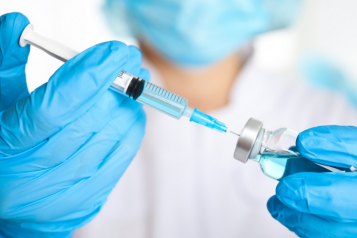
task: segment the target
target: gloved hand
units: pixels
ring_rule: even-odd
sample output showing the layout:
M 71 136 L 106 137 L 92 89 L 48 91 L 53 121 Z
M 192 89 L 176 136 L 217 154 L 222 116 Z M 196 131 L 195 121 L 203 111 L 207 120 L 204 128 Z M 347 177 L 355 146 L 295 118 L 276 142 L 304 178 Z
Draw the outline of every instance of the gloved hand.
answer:
M 317 238 L 322 237 L 357 237 L 357 173 L 353 172 L 342 173 L 336 172 L 319 173 L 309 172 L 303 172 L 287 176 L 278 185 L 276 189 L 276 196 L 273 196 L 268 202 L 268 209 L 272 216 L 289 229 L 301 237 Z M 357 128 L 344 126 L 322 126 L 307 130 L 299 134 L 297 141 L 297 149 L 304 157 L 321 164 L 339 167 L 348 168 L 357 166 Z
M 0 16 L 0 170 L 0 236 L 11 237 L 69 237 L 73 230 L 87 223 L 99 212 L 107 197 L 137 152 L 144 133 L 145 121 L 145 114 L 138 103 L 108 89 L 122 69 L 146 79 L 149 75 L 147 71 L 141 68 L 141 53 L 134 47 L 128 47 L 123 43 L 114 41 L 99 44 L 84 51 L 67 62 L 55 72 L 48 82 L 42 85 L 29 95 L 26 84 L 25 67 L 31 46 L 20 47 L 18 43 L 22 31 L 29 23 L 26 17 L 17 12 Z

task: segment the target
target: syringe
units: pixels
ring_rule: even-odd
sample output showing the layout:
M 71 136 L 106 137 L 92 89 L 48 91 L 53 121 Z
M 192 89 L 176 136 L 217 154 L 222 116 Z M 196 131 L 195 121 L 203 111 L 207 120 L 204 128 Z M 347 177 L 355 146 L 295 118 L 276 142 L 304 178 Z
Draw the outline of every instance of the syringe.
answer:
M 221 132 L 227 132 L 229 131 L 225 124 L 210 116 L 196 109 L 193 109 L 187 106 L 188 102 L 186 99 L 160 87 L 128 73 L 122 70 L 111 86 L 111 89 L 137 101 L 145 105 L 149 106 L 174 118 L 179 119 L 183 116 L 188 117 L 192 121 L 218 131 Z M 35 32 L 32 24 L 29 24 L 24 30 L 19 41 L 20 46 L 24 47 L 29 44 L 43 50 L 52 56 L 64 62 L 65 62 L 80 53 L 55 41 L 45 37 Z

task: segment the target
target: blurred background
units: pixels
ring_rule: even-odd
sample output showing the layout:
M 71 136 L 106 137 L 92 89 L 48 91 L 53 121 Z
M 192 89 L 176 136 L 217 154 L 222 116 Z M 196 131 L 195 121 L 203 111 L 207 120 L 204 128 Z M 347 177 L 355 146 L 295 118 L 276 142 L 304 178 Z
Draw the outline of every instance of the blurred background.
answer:
M 186 191 L 198 191 L 192 194 L 193 202 L 199 201 L 202 191 L 213 191 L 212 186 L 224 190 L 225 186 L 220 187 L 221 184 L 226 184 L 232 193 L 242 192 L 241 204 L 254 204 L 254 210 L 244 209 L 247 214 L 259 214 L 261 221 L 271 217 L 266 210 L 266 199 L 274 193 L 275 181 L 265 180 L 263 187 L 263 176 L 259 167 L 252 163 L 243 168 L 235 161 L 224 162 L 214 159 L 231 158 L 231 148 L 236 142 L 236 137 L 222 140 L 217 135 L 201 133 L 200 128 L 187 134 L 188 127 L 172 127 L 168 130 L 162 130 L 162 134 L 157 134 L 156 130 L 160 123 L 154 124 L 155 119 L 148 134 L 169 142 L 176 138 L 185 138 L 183 154 L 177 153 L 176 160 L 169 146 L 161 151 L 161 143 L 151 143 L 148 138 L 142 153 L 149 151 L 151 158 L 136 162 L 138 167 L 131 167 L 131 171 L 120 189 L 130 188 L 127 196 L 120 197 L 123 193 L 119 190 L 113 194 L 123 200 L 130 208 L 135 207 L 133 218 L 119 225 L 113 220 L 123 215 L 115 212 L 123 207 L 113 201 L 97 224 L 107 224 L 107 233 L 111 231 L 108 227 L 117 227 L 126 231 L 142 232 L 146 229 L 136 229 L 136 212 L 140 215 L 147 203 L 139 203 L 146 193 L 150 194 L 148 204 L 153 205 L 149 212 L 166 207 L 160 203 L 166 195 L 174 197 L 175 193 L 168 189 L 164 195 L 157 195 L 161 188 L 166 188 L 166 183 L 163 185 L 156 181 L 171 181 L 164 178 L 172 173 L 176 183 L 180 184 L 178 177 L 185 173 L 186 183 L 178 190 L 184 196 Z M 305 0 L 303 9 L 298 20 L 294 26 L 288 29 L 272 32 L 259 37 L 254 41 L 255 54 L 253 58 L 255 65 L 265 70 L 284 75 L 287 80 L 303 81 L 328 90 L 338 90 L 346 95 L 357 105 L 357 87 L 350 87 L 357 85 L 357 15 L 357 0 Z M 123 24 L 123 33 L 120 37 L 112 32 L 103 11 L 104 0 L 88 0 L 84 1 L 66 0 L 0 0 L 0 15 L 11 12 L 20 12 L 27 16 L 37 32 L 64 44 L 78 51 L 82 51 L 97 43 L 113 40 L 121 40 L 128 44 L 136 44 L 135 40 L 129 37 Z M 29 90 L 31 91 L 46 82 L 63 63 L 38 49 L 32 47 L 26 71 Z M 280 123 L 273 114 L 270 119 L 270 108 L 265 108 L 266 128 L 275 128 Z M 221 180 L 216 183 L 216 173 L 211 173 L 217 164 L 221 171 L 230 172 Z M 241 182 L 241 187 L 230 189 L 230 178 L 241 178 L 250 183 Z M 178 169 L 182 173 L 176 173 L 175 163 L 170 162 L 161 164 L 161 158 L 173 157 L 172 161 L 180 161 Z M 200 144 L 191 146 L 186 138 L 199 139 Z M 241 128 L 246 121 L 243 116 L 234 128 Z M 148 180 L 148 186 L 141 190 L 142 186 L 141 181 L 142 177 Z M 220 149 L 213 153 L 205 148 L 213 145 Z M 282 120 L 290 121 L 289 116 L 294 114 L 282 111 L 288 116 Z M 161 169 L 166 167 L 168 172 L 161 177 Z M 252 183 L 253 180 L 262 187 L 258 190 Z M 170 122 L 158 116 L 158 122 Z M 181 168 L 191 167 L 188 172 Z M 214 192 L 225 196 L 225 192 Z M 219 195 L 210 201 L 220 199 Z M 202 184 L 203 190 L 196 189 Z M 160 171 L 160 176 L 156 176 L 156 171 Z M 134 194 L 135 200 L 128 195 Z M 215 205 L 212 209 L 220 210 Z M 200 167 L 201 163 L 209 165 Z M 194 172 L 199 168 L 201 173 Z M 317 118 L 316 123 L 323 120 Z M 198 211 L 205 206 L 199 206 Z M 312 118 L 315 114 L 307 115 Z M 169 133 L 173 137 L 166 137 Z M 311 124 L 316 122 L 311 119 Z M 230 163 L 236 163 L 232 167 Z M 149 186 L 153 186 L 153 192 Z
M 304 2 L 304 8 L 298 22 L 290 29 L 278 31 L 261 36 L 254 43 L 256 51 L 254 59 L 261 68 L 290 76 L 294 80 L 306 80 L 307 76 L 302 74 L 302 65 L 313 57 L 314 64 L 315 59 L 326 61 L 323 65 L 343 72 L 346 79 L 354 83 L 357 78 L 357 29 L 356 25 L 357 19 L 357 0 L 310 0 Z M 27 16 L 37 32 L 54 39 L 74 49 L 81 51 L 97 43 L 114 39 L 123 41 L 129 44 L 135 44 L 134 40 L 127 36 L 118 36 L 113 33 L 107 24 L 103 9 L 103 0 L 72 1 L 68 0 L 57 0 L 53 1 L 39 0 L 14 0 L 10 1 L 0 0 L 0 15 L 13 11 L 21 12 Z M 39 50 L 32 48 L 27 69 L 29 90 L 32 91 L 37 87 L 45 82 L 62 63 Z

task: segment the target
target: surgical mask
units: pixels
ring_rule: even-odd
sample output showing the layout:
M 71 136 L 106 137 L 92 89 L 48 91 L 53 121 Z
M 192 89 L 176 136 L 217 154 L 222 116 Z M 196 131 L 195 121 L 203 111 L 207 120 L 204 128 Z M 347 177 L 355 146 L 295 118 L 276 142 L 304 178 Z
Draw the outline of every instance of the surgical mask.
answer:
M 138 38 L 143 40 L 170 61 L 182 66 L 196 67 L 209 65 L 220 60 L 237 51 L 259 34 L 275 29 L 281 28 L 289 25 L 294 19 L 301 5 L 301 0 L 107 0 L 106 9 L 108 15 L 115 15 L 112 13 L 118 11 L 119 3 L 124 3 L 125 10 L 130 31 Z

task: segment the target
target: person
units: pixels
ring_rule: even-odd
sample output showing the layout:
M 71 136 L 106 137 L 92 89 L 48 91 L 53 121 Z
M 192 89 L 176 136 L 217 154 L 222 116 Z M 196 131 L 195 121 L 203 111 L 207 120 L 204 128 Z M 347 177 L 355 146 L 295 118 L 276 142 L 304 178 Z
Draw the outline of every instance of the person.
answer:
M 69 237 L 73 230 L 87 223 L 99 212 L 109 193 L 127 167 L 139 146 L 143 131 L 145 118 L 140 106 L 107 90 L 119 70 L 125 70 L 148 80 L 148 72 L 141 68 L 140 53 L 134 48 L 115 41 L 100 44 L 85 51 L 64 64 L 47 82 L 29 95 L 26 88 L 25 67 L 30 47 L 20 48 L 18 42 L 20 34 L 29 21 L 22 15 L 13 13 L 1 16 L 0 27 L 1 132 L 0 213 L 0 233 L 6 237 Z M 194 125 L 185 131 L 187 124 L 181 124 L 174 128 L 167 129 L 173 122 L 152 112 L 148 115 L 155 120 L 148 123 L 153 126 L 138 162 L 132 166 L 98 217 L 75 236 L 93 232 L 85 237 L 139 236 L 200 237 L 229 237 L 241 234 L 246 237 L 269 236 L 270 232 L 276 237 L 290 234 L 280 229 L 266 216 L 260 202 L 272 191 L 270 182 L 253 165 L 239 166 L 224 159 L 229 157 L 230 139 Z M 354 196 L 354 174 L 307 174 L 302 173 L 281 182 L 276 196 L 269 201 L 268 208 L 272 215 L 294 232 L 304 237 L 333 236 L 354 235 Z M 251 61 L 245 64 L 233 86 L 232 94 L 238 92 L 243 99 L 253 99 L 258 95 L 257 101 L 250 101 L 251 111 L 232 96 L 225 106 L 215 112 L 233 123 L 240 123 L 239 116 L 246 116 L 250 113 L 260 115 L 272 124 L 289 123 L 301 127 L 321 123 L 353 123 L 355 116 L 353 110 L 341 100 L 331 95 L 324 95 L 282 82 L 251 71 L 254 65 Z M 301 154 L 314 161 L 342 167 L 355 165 L 355 127 L 343 127 L 325 126 L 308 130 L 300 134 L 297 145 Z M 253 79 L 253 83 L 275 83 L 269 90 L 274 95 L 267 98 L 264 90 L 257 91 L 255 95 L 244 94 L 245 90 L 257 86 L 246 82 Z M 279 118 L 258 112 L 265 107 L 269 111 L 280 112 Z M 230 112 L 237 109 L 242 115 L 235 115 Z M 286 100 L 286 105 L 281 107 L 282 98 Z M 164 152 L 160 146 L 166 146 L 168 150 Z M 258 224 L 260 229 L 254 229 L 254 224 Z M 311 193 L 317 187 L 317 193 Z M 294 194 L 290 191 L 300 191 Z
M 313 210 L 305 217 L 303 213 L 309 211 L 310 193 L 297 194 L 300 204 L 288 199 L 294 195 L 288 188 L 290 179 L 283 180 L 278 187 L 277 196 L 272 198 L 266 209 L 266 203 L 274 193 L 277 182 L 263 175 L 257 163 L 242 164 L 232 158 L 237 136 L 221 134 L 185 121 L 177 121 L 146 107 L 148 118 L 146 135 L 137 157 L 112 192 L 102 210 L 92 222 L 75 232 L 75 237 L 136 237 L 174 238 L 221 237 L 296 237 L 296 235 L 274 220 L 269 213 L 297 234 L 302 235 L 301 229 L 319 229 L 320 233 L 307 233 L 306 237 L 322 237 L 327 234 L 329 223 L 324 220 L 326 214 L 334 219 L 341 214 L 350 219 L 354 218 L 352 210 L 348 213 L 347 208 L 351 208 L 353 196 L 344 207 L 343 195 L 334 198 L 330 212 L 322 212 L 330 202 L 319 203 L 324 197 L 314 200 L 313 209 L 322 204 L 323 208 Z M 189 105 L 204 111 L 224 122 L 235 131 L 239 131 L 251 116 L 263 121 L 266 128 L 272 129 L 284 126 L 300 131 L 316 126 L 333 124 L 346 125 L 357 125 L 357 111 L 340 96 L 315 90 L 282 77 L 259 69 L 250 53 L 249 43 L 259 34 L 290 25 L 300 7 L 300 1 L 288 0 L 281 1 L 267 0 L 252 1 L 246 0 L 233 1 L 179 0 L 113 0 L 106 3 L 106 15 L 115 29 L 122 21 L 122 12 L 126 12 L 128 26 L 140 43 L 140 48 L 144 56 L 144 64 L 151 72 L 152 82 L 188 99 Z M 343 189 L 337 189 L 338 185 L 329 187 L 332 181 L 342 182 L 342 176 L 353 176 L 341 174 L 332 176 L 318 191 L 328 198 L 330 188 L 345 193 L 353 181 L 346 184 Z M 314 176 L 322 182 L 324 174 L 310 176 L 303 173 L 294 176 L 307 176 L 306 180 L 313 187 Z M 301 224 L 294 218 L 294 214 L 304 219 Z M 331 137 L 337 144 L 341 137 L 334 137 L 332 132 Z M 321 150 L 329 150 L 327 144 L 321 144 Z M 343 142 L 338 151 L 343 154 Z M 344 208 L 340 213 L 334 211 L 339 208 Z
M 141 53 L 134 47 L 128 47 L 124 43 L 113 41 L 99 44 L 88 49 L 71 59 L 56 71 L 48 81 L 30 94 L 27 90 L 25 68 L 30 50 L 30 46 L 20 47 L 19 42 L 21 34 L 30 21 L 21 13 L 9 13 L 0 17 L 0 165 L 0 237 L 71 237 L 74 230 L 89 222 L 99 211 L 111 191 L 135 155 L 144 133 L 145 123 L 145 115 L 140 105 L 134 101 L 115 93 L 108 89 L 121 70 L 127 70 L 145 78 L 149 76 L 147 71 L 141 68 Z

